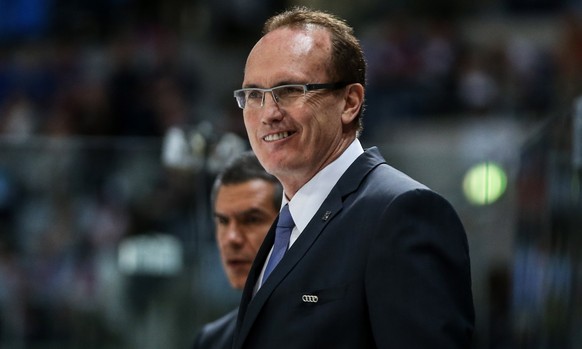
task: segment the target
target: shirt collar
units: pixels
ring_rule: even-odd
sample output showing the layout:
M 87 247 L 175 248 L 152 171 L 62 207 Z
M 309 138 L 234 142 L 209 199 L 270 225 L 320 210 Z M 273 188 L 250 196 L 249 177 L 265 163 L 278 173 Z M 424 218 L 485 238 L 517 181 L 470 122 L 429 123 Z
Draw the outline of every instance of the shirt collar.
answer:
M 329 164 L 319 172 L 309 181 L 299 189 L 290 202 L 287 199 L 285 195 L 283 195 L 282 207 L 289 202 L 290 211 L 297 228 L 302 232 L 313 217 L 323 202 L 327 197 L 342 175 L 348 168 L 364 151 L 357 137 L 344 152 L 335 160 Z

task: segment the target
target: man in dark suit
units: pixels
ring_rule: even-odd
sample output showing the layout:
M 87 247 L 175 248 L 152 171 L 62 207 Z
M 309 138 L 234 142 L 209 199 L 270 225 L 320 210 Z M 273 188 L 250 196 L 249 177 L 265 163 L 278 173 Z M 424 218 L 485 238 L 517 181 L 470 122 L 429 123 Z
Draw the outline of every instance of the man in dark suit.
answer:
M 244 285 L 253 260 L 268 230 L 278 213 L 282 199 L 282 187 L 275 177 L 265 172 L 253 152 L 245 152 L 237 157 L 222 170 L 215 180 L 212 190 L 211 198 L 215 222 L 217 243 L 219 248 L 222 264 L 230 284 L 234 289 L 242 289 Z M 237 317 L 237 308 L 221 318 L 204 326 L 195 339 L 194 349 L 230 349 Z
M 264 26 L 264 34 L 251 50 L 246 62 L 242 89 L 233 92 L 237 102 L 243 110 L 244 121 L 251 146 L 264 168 L 279 179 L 284 188 L 283 209 L 264 241 L 253 264 L 243 292 L 234 339 L 234 348 L 354 348 L 445 349 L 469 348 L 474 324 L 468 244 L 462 223 L 449 203 L 438 194 L 388 165 L 375 147 L 364 151 L 359 141 L 365 89 L 365 62 L 362 50 L 350 27 L 341 19 L 326 13 L 298 7 L 272 17 Z

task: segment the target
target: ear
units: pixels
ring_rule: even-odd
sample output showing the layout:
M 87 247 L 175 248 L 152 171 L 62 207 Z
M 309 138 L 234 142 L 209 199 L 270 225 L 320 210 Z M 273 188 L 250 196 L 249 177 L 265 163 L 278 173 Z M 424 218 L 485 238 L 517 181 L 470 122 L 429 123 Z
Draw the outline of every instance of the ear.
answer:
M 364 88 L 360 83 L 355 83 L 348 86 L 345 97 L 345 102 L 344 109 L 342 115 L 342 123 L 345 125 L 352 123 L 358 114 L 362 106 L 364 98 Z

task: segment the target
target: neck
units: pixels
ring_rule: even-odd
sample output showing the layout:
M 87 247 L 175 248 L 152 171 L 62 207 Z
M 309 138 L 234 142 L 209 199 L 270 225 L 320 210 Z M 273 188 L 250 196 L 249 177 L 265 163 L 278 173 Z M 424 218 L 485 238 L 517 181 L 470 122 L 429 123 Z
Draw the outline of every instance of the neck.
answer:
M 285 194 L 289 200 L 308 182 L 323 169 L 342 155 L 347 148 L 351 145 L 355 138 L 356 137 L 346 138 L 341 141 L 336 151 L 333 152 L 327 157 L 320 162 L 319 166 L 314 166 L 311 170 L 303 172 L 291 171 L 284 171 L 279 175 L 275 175 L 282 184 Z

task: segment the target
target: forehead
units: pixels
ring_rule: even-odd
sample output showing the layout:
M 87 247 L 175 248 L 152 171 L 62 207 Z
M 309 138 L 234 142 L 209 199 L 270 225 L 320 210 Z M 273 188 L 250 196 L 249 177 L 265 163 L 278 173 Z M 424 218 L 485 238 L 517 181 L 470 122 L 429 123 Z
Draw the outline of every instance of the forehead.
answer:
M 274 83 L 300 81 L 308 79 L 310 83 L 312 79 L 326 79 L 331 55 L 331 43 L 330 36 L 327 30 L 318 27 L 298 28 L 283 27 L 275 30 L 267 34 L 260 39 L 250 52 L 245 69 L 245 85 L 254 84 L 265 87 L 269 87 Z
M 215 205 L 216 211 L 243 210 L 253 207 L 273 208 L 273 198 L 275 194 L 276 187 L 273 183 L 260 179 L 256 179 L 235 184 L 225 184 L 220 186 L 217 193 Z

